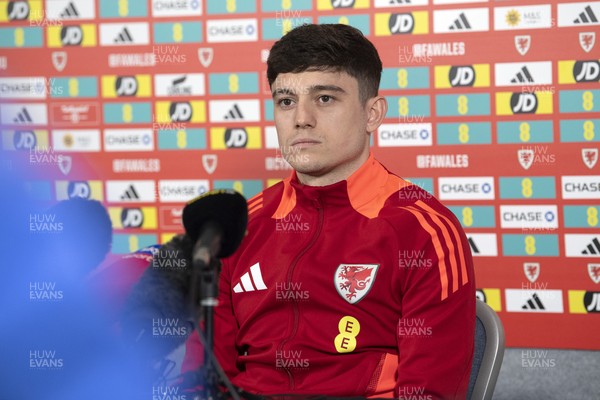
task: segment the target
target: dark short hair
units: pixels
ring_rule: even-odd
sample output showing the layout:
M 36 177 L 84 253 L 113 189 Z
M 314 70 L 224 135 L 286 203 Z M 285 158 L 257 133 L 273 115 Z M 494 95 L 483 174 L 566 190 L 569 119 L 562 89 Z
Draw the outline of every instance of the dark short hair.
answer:
M 359 96 L 363 104 L 367 99 L 377 96 L 382 72 L 382 64 L 375 46 L 356 28 L 341 24 L 325 24 L 319 25 L 309 24 L 296 27 L 285 35 L 272 46 L 267 62 L 267 76 L 271 88 L 279 73 L 298 73 L 306 71 L 329 71 L 344 72 L 358 80 Z

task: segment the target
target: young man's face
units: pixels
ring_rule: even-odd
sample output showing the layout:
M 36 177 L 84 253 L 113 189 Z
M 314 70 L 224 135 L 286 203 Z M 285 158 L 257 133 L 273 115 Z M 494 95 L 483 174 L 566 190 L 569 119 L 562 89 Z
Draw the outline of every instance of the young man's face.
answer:
M 318 186 L 334 183 L 347 178 L 368 158 L 370 133 L 376 130 L 382 118 L 374 118 L 373 104 L 378 101 L 386 103 L 382 97 L 369 98 L 364 106 L 359 99 L 358 84 L 357 80 L 344 72 L 306 71 L 299 73 L 291 73 L 279 74 L 272 86 L 275 124 L 277 129 L 280 148 L 284 157 L 297 172 L 298 177 L 302 183 Z

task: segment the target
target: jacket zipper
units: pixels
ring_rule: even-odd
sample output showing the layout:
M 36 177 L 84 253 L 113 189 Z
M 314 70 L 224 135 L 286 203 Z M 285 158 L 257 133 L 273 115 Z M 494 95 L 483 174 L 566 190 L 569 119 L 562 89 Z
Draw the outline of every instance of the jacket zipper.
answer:
M 293 260 L 288 271 L 287 278 L 287 283 L 290 285 L 295 267 L 302 256 L 314 245 L 320 234 L 322 228 L 324 217 L 324 212 L 320 198 L 317 198 L 314 202 L 318 212 L 318 222 L 316 231 L 311 240 L 306 246 Z M 298 304 L 295 298 L 293 298 L 292 302 L 294 317 L 293 328 L 291 333 L 287 338 L 283 340 L 278 347 L 278 351 L 281 354 L 286 343 L 292 339 L 296 334 L 298 329 L 299 313 Z M 292 391 L 295 387 L 294 377 L 292 372 L 288 367 L 284 367 L 285 370 L 289 378 L 289 387 Z

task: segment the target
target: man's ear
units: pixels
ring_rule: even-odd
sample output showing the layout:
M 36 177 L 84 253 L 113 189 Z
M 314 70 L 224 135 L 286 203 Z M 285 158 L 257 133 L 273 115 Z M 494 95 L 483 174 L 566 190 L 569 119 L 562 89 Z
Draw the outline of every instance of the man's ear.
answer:
M 367 104 L 365 106 L 368 114 L 367 125 L 367 132 L 371 133 L 376 131 L 378 127 L 382 124 L 388 109 L 387 100 L 381 96 L 377 96 L 367 100 Z

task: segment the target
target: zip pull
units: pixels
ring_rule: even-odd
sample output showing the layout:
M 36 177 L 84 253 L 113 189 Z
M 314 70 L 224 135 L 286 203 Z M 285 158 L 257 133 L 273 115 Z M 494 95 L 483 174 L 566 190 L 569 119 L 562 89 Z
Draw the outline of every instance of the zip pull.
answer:
M 317 198 L 312 200 L 313 205 L 316 209 L 320 209 L 324 207 L 322 207 L 322 202 L 320 197 Z

